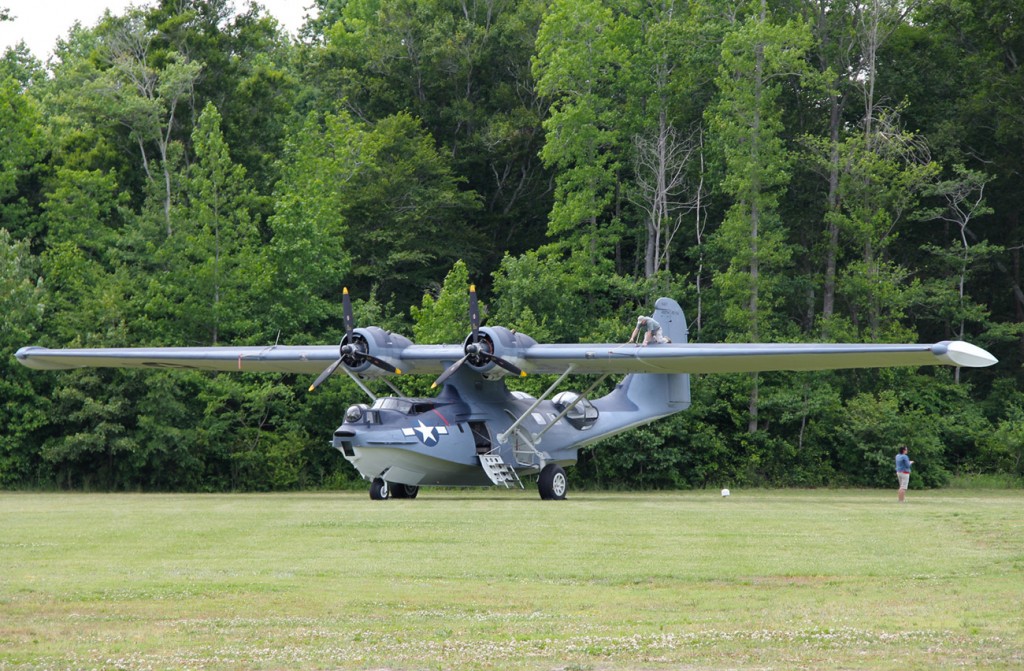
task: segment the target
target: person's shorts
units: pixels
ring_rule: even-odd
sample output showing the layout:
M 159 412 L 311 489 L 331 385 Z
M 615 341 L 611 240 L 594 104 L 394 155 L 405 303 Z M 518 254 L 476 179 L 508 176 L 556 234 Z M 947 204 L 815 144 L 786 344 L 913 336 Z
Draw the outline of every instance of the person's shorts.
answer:
M 906 473 L 898 472 L 897 475 L 900 489 L 907 489 L 909 483 L 910 473 Z

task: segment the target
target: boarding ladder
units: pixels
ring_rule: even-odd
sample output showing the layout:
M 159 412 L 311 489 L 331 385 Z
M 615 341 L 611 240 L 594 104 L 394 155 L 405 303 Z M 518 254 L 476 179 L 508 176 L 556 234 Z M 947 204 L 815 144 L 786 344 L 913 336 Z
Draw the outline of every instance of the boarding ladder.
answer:
M 521 488 L 525 488 L 513 466 L 505 462 L 499 454 L 492 452 L 479 455 L 480 462 L 484 471 L 492 482 L 496 485 L 501 485 L 507 488 L 517 485 Z

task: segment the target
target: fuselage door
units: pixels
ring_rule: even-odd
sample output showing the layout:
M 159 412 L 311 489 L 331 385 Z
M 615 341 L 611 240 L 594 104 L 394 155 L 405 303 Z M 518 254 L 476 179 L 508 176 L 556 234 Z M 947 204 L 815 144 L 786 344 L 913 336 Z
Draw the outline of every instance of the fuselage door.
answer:
M 492 448 L 492 443 L 489 430 L 485 422 L 476 421 L 468 422 L 474 439 L 477 454 L 479 455 L 491 453 Z

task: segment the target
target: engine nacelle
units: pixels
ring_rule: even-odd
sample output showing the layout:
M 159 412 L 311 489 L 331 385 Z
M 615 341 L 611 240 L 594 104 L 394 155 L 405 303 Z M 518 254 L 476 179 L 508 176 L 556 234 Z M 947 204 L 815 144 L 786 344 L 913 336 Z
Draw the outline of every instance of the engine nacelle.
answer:
M 346 333 L 339 346 L 340 356 L 344 367 L 363 378 L 376 377 L 391 374 L 389 371 L 374 363 L 374 358 L 397 368 L 401 367 L 401 352 L 413 342 L 401 335 L 372 326 L 353 329 L 351 333 Z
M 527 349 L 537 344 L 535 340 L 528 336 L 501 326 L 479 327 L 475 341 L 472 333 L 467 336 L 463 344 L 463 350 L 467 358 L 465 363 L 488 379 L 495 379 L 511 373 L 494 361 L 495 356 L 521 369 L 525 361 L 522 354 Z

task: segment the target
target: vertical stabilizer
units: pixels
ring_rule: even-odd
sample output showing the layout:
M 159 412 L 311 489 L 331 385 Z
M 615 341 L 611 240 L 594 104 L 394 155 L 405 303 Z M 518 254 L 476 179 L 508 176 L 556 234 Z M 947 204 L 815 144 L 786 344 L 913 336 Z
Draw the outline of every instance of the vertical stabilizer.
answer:
M 671 298 L 663 297 L 656 301 L 653 317 L 662 326 L 663 334 L 674 343 L 687 343 L 688 331 L 684 314 L 678 303 Z
M 687 409 L 690 405 L 689 374 L 631 374 L 623 380 L 622 386 L 627 389 L 627 397 L 641 408 L 660 414 L 669 414 Z M 666 296 L 656 300 L 653 318 L 662 326 L 662 333 L 673 343 L 687 343 L 688 331 L 685 316 L 682 309 L 676 301 Z M 652 344 L 648 347 L 657 347 L 659 344 Z

